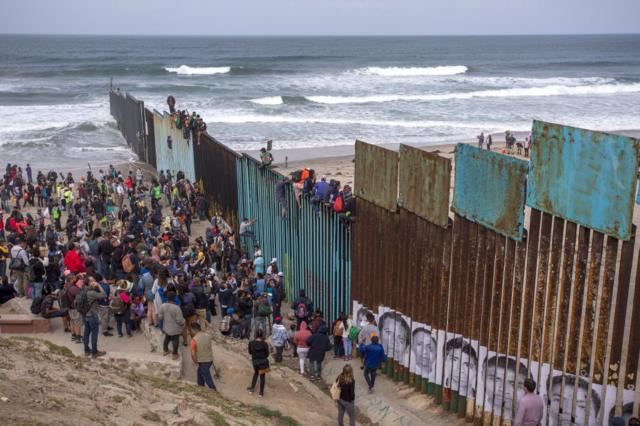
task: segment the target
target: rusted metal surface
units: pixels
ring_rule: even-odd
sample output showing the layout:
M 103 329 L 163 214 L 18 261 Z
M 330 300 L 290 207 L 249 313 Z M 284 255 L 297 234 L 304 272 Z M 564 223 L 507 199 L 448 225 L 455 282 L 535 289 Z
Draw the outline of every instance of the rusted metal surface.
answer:
M 539 361 L 542 357 L 542 347 L 544 324 L 544 317 L 547 286 L 546 287 L 549 259 L 552 224 L 552 216 L 548 214 L 544 213 L 542 217 L 538 258 L 538 266 L 536 278 L 536 283 L 534 307 L 534 313 L 532 319 L 533 326 L 531 340 L 531 359 Z M 538 375 L 535 379 L 537 383 L 540 383 L 542 371 L 538 371 Z
M 539 209 L 623 240 L 630 238 L 637 179 L 639 141 L 633 138 L 581 129 L 538 121 L 534 121 L 532 133 L 531 157 L 527 195 L 527 205 Z
M 122 92 L 110 91 L 110 108 L 111 114 L 116 120 L 119 129 L 129 146 L 141 161 L 147 161 L 146 151 L 145 111 L 144 102 L 138 100 L 130 94 L 120 93 Z
M 389 210 L 396 211 L 398 190 L 398 153 L 381 147 L 360 141 L 356 141 L 355 148 L 355 166 L 354 193 L 357 196 Z
M 401 144 L 399 150 L 399 197 L 398 204 L 437 225 L 446 226 L 448 222 L 451 173 L 451 160 L 416 148 Z
M 540 234 L 541 214 L 539 210 L 532 209 L 527 240 L 527 256 L 526 261 L 523 293 L 521 331 L 519 338 L 519 358 L 523 358 L 530 361 L 531 357 L 531 338 L 532 332 L 535 297 L 536 293 L 535 278 L 537 263 L 538 246 Z M 530 362 L 527 362 L 528 372 L 530 372 Z
M 240 221 L 237 216 L 238 208 L 238 193 L 237 162 L 242 157 L 206 133 L 200 135 L 200 143 L 194 146 L 194 165 L 196 180 L 203 188 L 206 195 L 207 207 L 210 214 L 220 214 L 236 230 Z
M 153 112 L 146 107 L 144 110 L 145 119 L 146 141 L 146 146 L 145 150 L 147 157 L 146 162 L 155 168 L 157 167 L 156 161 L 155 140 Z
M 521 160 L 494 152 L 484 150 L 464 144 L 457 144 L 455 157 L 456 165 L 454 191 L 453 210 L 462 216 L 470 220 L 481 224 L 501 234 L 517 240 L 521 240 L 524 224 L 524 206 L 527 163 Z

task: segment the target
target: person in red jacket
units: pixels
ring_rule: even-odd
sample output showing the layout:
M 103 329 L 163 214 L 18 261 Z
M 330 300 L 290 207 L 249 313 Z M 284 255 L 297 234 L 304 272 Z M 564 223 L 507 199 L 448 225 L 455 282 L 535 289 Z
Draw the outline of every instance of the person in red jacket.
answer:
M 86 268 L 84 264 L 84 261 L 80 255 L 80 248 L 78 244 L 74 243 L 67 253 L 64 258 L 64 264 L 66 268 L 75 274 L 86 272 Z

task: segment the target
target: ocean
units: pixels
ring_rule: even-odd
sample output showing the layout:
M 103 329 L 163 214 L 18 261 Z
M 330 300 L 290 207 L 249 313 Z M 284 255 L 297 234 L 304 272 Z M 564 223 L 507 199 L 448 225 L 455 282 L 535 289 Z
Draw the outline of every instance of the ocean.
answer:
M 107 95 L 110 83 L 133 94 L 150 108 L 166 109 L 166 96 L 174 95 L 178 108 L 200 113 L 208 124 L 209 133 L 235 150 L 255 150 L 271 138 L 276 149 L 350 145 L 358 138 L 371 143 L 432 144 L 472 140 L 479 132 L 527 131 L 533 118 L 600 130 L 640 129 L 640 35 L 576 36 L 418 37 L 113 37 L 0 35 L 0 158 L 6 162 L 29 163 L 36 167 L 84 167 L 85 163 L 99 165 L 127 161 L 133 158 L 110 116 Z

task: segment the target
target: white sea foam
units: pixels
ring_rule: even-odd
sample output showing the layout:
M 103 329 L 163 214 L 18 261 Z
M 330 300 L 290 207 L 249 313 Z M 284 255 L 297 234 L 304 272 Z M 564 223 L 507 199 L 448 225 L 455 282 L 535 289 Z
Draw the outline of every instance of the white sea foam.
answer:
M 163 68 L 168 72 L 180 75 L 204 75 L 225 74 L 231 72 L 231 67 L 191 67 L 186 65 L 182 65 L 176 68 L 168 67 Z
M 481 98 L 503 98 L 526 97 L 564 96 L 587 95 L 600 95 L 634 93 L 640 92 L 640 83 L 632 83 L 630 84 L 607 84 L 584 86 L 574 86 L 552 85 L 540 87 L 516 88 L 450 93 L 423 95 L 402 95 L 390 94 L 359 96 L 306 96 L 308 100 L 316 103 L 329 104 L 352 104 L 377 103 L 401 101 L 418 102 Z
M 253 103 L 261 105 L 280 105 L 284 102 L 282 97 L 280 96 L 275 96 L 271 97 L 266 97 L 254 99 L 249 100 Z
M 219 113 L 207 113 L 205 116 L 208 123 L 242 124 L 249 123 L 272 124 L 282 123 L 291 124 L 316 124 L 349 125 L 379 126 L 392 127 L 417 128 L 433 128 L 437 127 L 450 128 L 458 128 L 477 129 L 494 128 L 498 129 L 497 123 L 426 120 L 392 120 L 378 119 L 340 118 L 326 117 L 274 115 L 248 114 L 227 114 Z
M 454 66 L 417 67 L 369 67 L 357 70 L 355 72 L 362 74 L 389 77 L 412 77 L 435 76 L 448 76 L 467 73 L 468 67 L 461 65 L 456 65 Z

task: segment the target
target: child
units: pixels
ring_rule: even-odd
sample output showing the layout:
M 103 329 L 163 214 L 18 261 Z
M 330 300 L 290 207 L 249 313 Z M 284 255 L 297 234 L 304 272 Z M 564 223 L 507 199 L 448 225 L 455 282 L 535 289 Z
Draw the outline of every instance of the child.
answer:
M 145 316 L 145 312 L 144 305 L 140 296 L 135 296 L 133 299 L 131 317 L 134 325 L 134 329 L 141 333 L 142 330 L 141 325 L 141 321 Z

